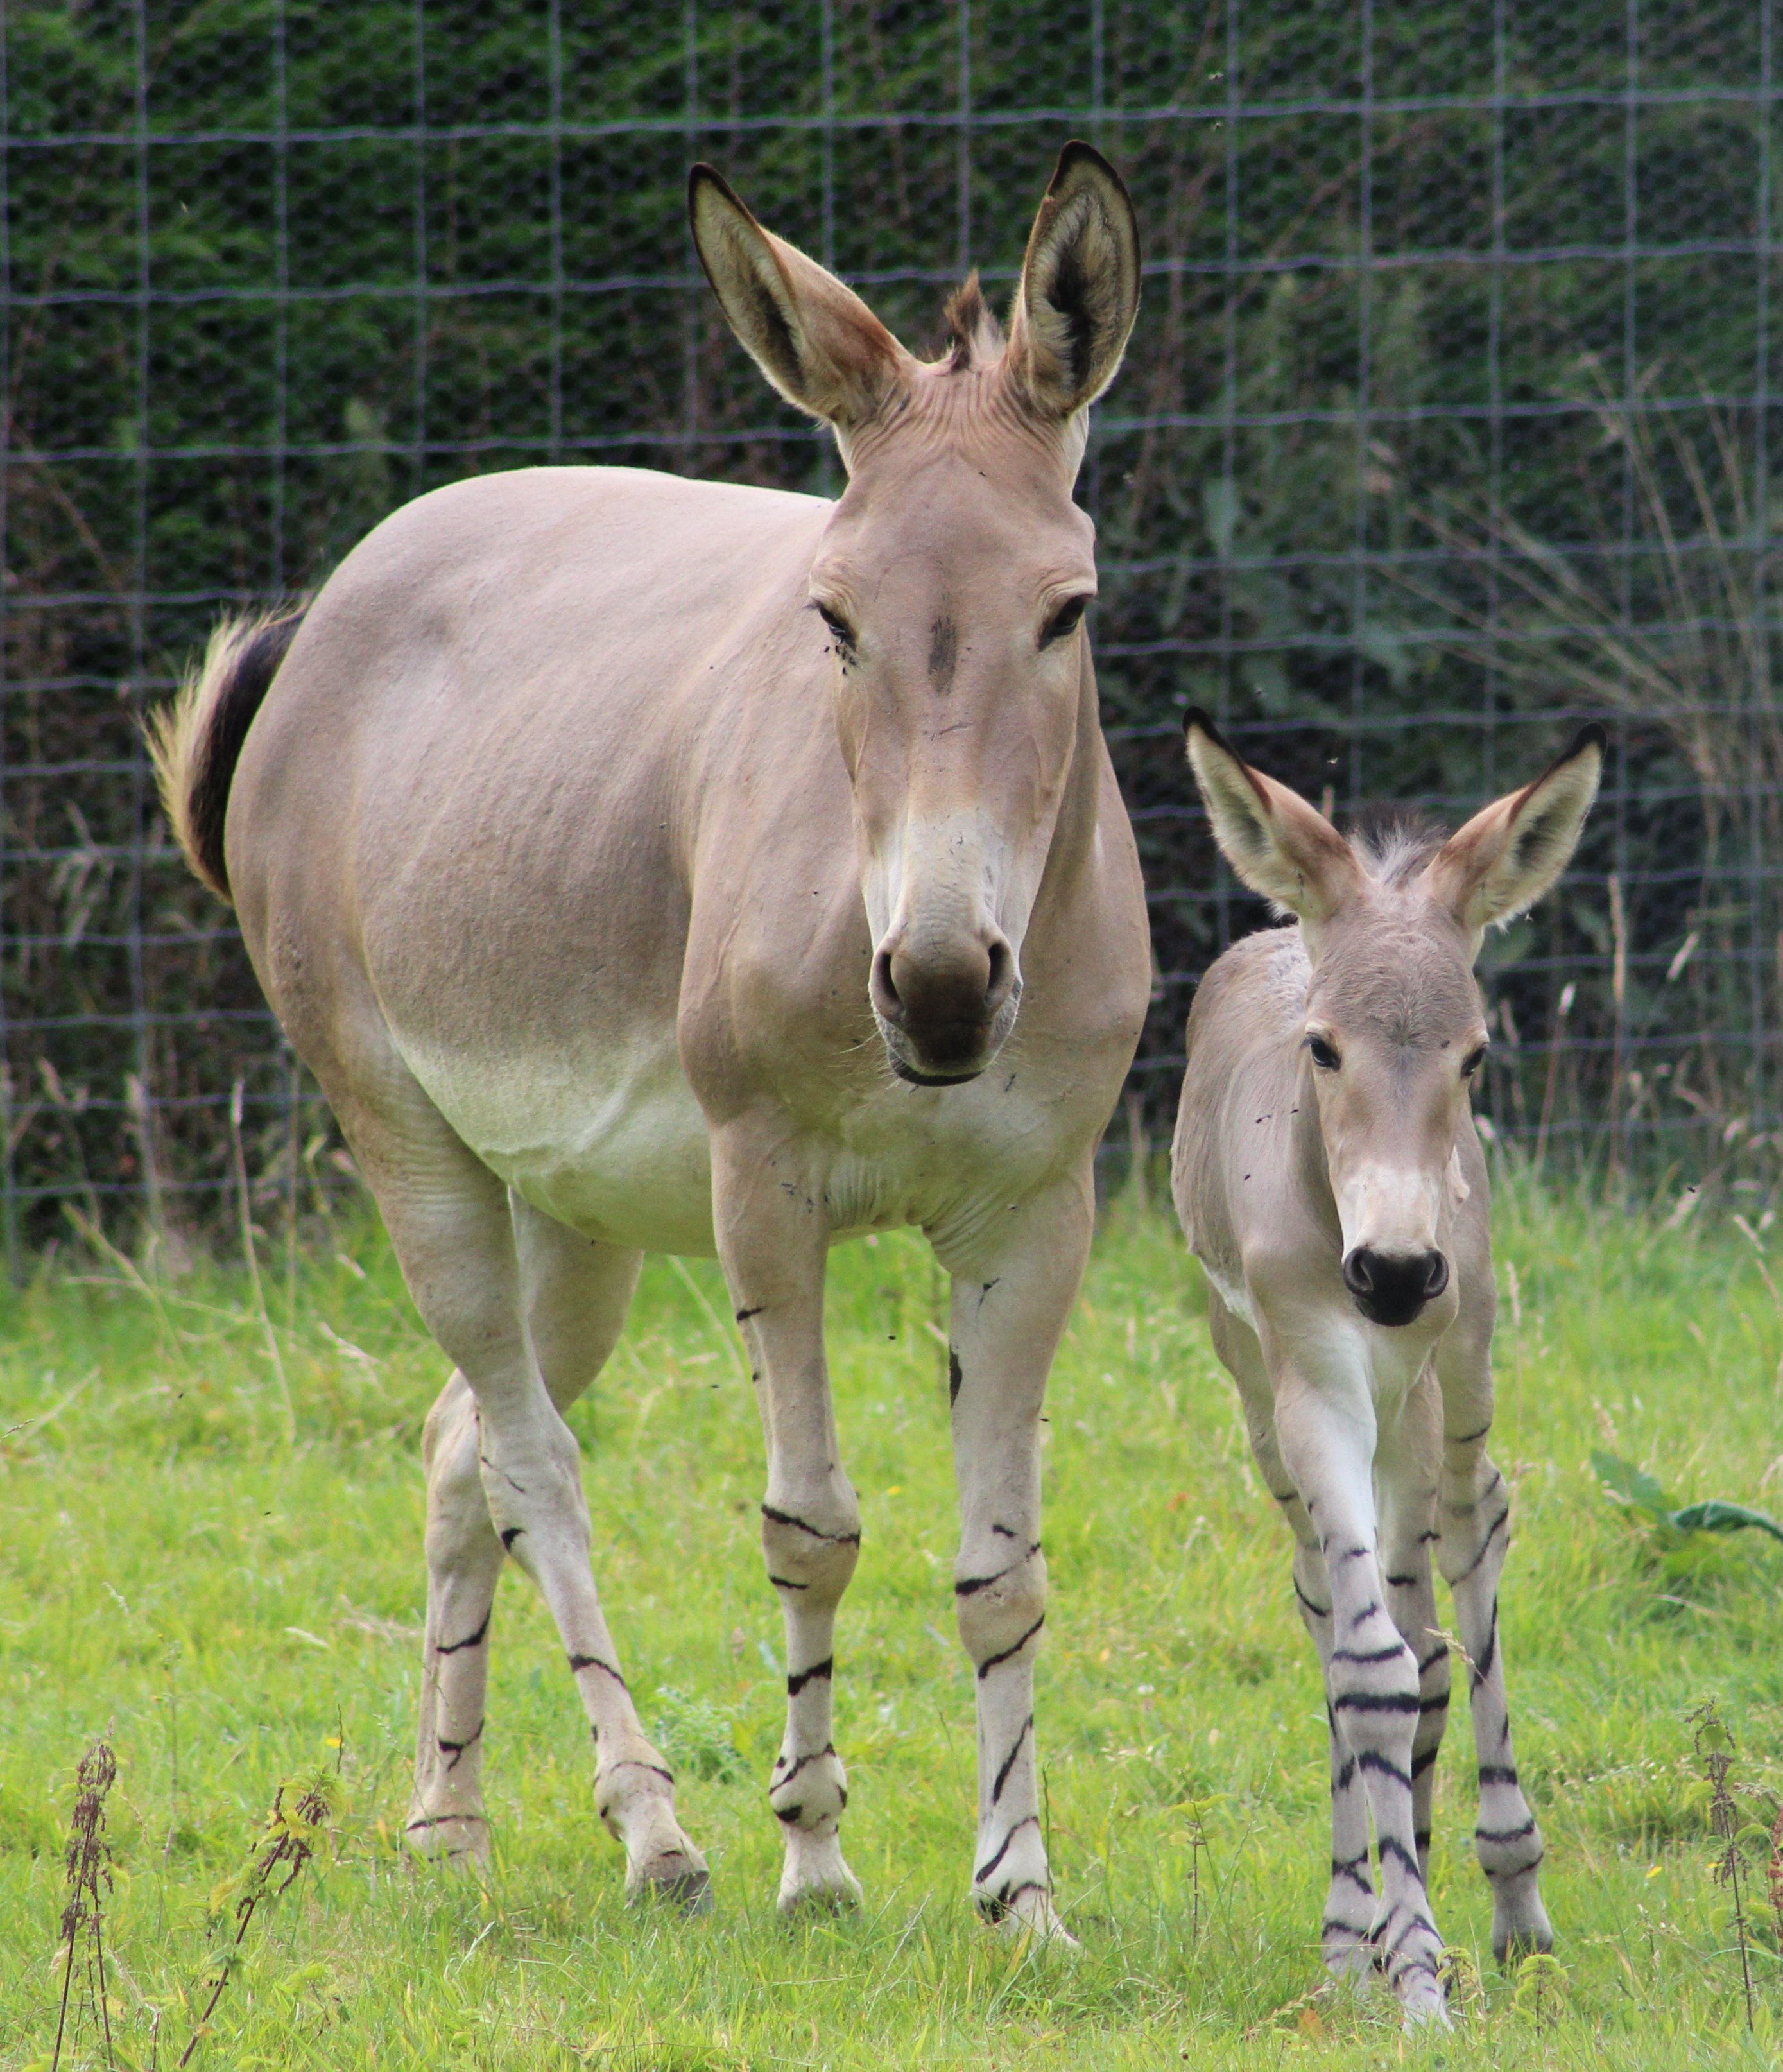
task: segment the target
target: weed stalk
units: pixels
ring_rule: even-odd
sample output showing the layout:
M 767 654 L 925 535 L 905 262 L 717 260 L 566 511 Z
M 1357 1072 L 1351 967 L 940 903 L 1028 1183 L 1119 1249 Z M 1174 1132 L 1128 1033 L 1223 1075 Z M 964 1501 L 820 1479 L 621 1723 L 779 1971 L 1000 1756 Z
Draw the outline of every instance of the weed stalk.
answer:
M 289 1891 L 313 1856 L 318 1841 L 326 1832 L 334 1813 L 334 1781 L 325 1770 L 302 1781 L 288 1779 L 279 1786 L 246 1871 L 220 1889 L 217 1898 L 235 1894 L 236 1934 L 220 1957 L 208 2001 L 178 2064 L 184 2069 L 195 2055 L 240 1957 L 248 1929 L 262 1903 L 272 1904 Z
M 115 1755 L 102 1737 L 93 1744 L 77 1766 L 77 1797 L 66 1855 L 66 1901 L 61 1922 L 64 1973 L 51 2072 L 59 2072 L 76 1964 L 84 1951 L 84 1996 L 96 2009 L 104 2039 L 106 2067 L 115 2064 L 106 1990 L 103 1922 L 105 1896 L 113 1889 L 110 1850 L 105 1833 L 105 1803 L 117 1774 Z
M 1751 2033 L 1756 2021 L 1747 1925 L 1741 1884 L 1740 1828 L 1736 1804 L 1728 1782 L 1737 1753 L 1734 1737 L 1711 1699 L 1688 1716 L 1695 1729 L 1695 1747 L 1711 1790 L 1710 1815 L 1711 1830 L 1721 1845 L 1712 1866 L 1715 1881 L 1730 1888 L 1740 1963 L 1747 2029 Z

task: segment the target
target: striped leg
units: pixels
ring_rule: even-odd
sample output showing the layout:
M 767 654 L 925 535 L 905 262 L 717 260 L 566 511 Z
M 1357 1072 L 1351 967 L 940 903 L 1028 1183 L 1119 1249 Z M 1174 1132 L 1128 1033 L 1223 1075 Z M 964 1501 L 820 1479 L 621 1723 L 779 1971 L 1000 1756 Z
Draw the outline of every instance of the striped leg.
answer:
M 1210 1319 L 1215 1349 L 1239 1386 L 1252 1449 L 1264 1482 L 1295 1535 L 1293 1585 L 1300 1614 L 1317 1650 L 1328 1692 L 1334 1640 L 1329 1581 L 1317 1533 L 1283 1462 L 1276 1435 L 1273 1393 L 1255 1332 L 1232 1316 L 1216 1292 L 1209 1288 Z M 1321 1924 L 1324 1962 L 1336 1976 L 1373 1977 L 1374 1955 L 1369 1939 L 1376 1913 L 1366 1799 L 1357 1766 L 1328 1697 L 1332 1829 L 1332 1880 Z
M 487 1860 L 490 1840 L 480 1783 L 489 1634 L 496 1586 L 506 1555 L 490 1518 L 479 1468 L 480 1432 L 475 1402 L 462 1374 L 454 1374 L 429 1414 L 422 1441 L 427 1482 L 426 1551 L 429 1588 L 414 1786 L 405 1834 L 409 1848 L 419 1854 L 447 1861 Z
M 1087 1259 L 1093 1210 L 1086 1189 L 1074 1178 L 1024 1207 L 993 1255 L 952 1276 L 950 1340 L 951 1415 L 963 1527 L 955 1585 L 957 1630 L 976 1671 L 978 1832 L 972 1892 L 982 1914 L 1014 1934 L 1030 1931 L 1069 1944 L 1055 1908 L 1041 1818 L 1035 1738 L 1034 1668 L 1046 1608 L 1047 1577 L 1040 1535 L 1040 1420 L 1048 1373 Z
M 1451 1679 L 1448 1642 L 1442 1638 L 1436 1601 L 1432 1552 L 1438 1537 L 1436 1524 L 1442 1404 L 1433 1372 L 1427 1369 L 1409 1395 L 1393 1434 L 1384 1435 L 1375 1474 L 1382 1507 L 1380 1536 L 1388 1606 L 1397 1629 L 1418 1660 L 1419 1715 L 1412 1753 L 1414 1830 L 1420 1872 L 1428 1886 L 1436 1765 L 1447 1725 Z
M 1445 1439 L 1440 1510 L 1440 1564 L 1452 1592 L 1460 1638 L 1468 1658 L 1481 1803 L 1475 1847 L 1493 1894 L 1493 1947 L 1499 1960 L 1529 1951 L 1547 1951 L 1553 1933 L 1538 1887 L 1543 1849 L 1539 1827 L 1519 1784 L 1512 1740 L 1498 1630 L 1497 1586 L 1509 1540 L 1509 1488 L 1485 1449 L 1489 1424 L 1482 1420 Z
M 786 1633 L 788 1700 L 786 1731 L 769 1784 L 770 1803 L 782 1827 L 785 1854 L 777 1902 L 784 1914 L 809 1906 L 854 1906 L 862 1893 L 843 1855 L 839 1830 L 848 1798 L 845 1770 L 833 1742 L 832 1682 L 836 1614 L 858 1560 L 861 1525 L 857 1497 L 841 1466 L 831 1400 L 824 1338 L 824 1284 L 828 1234 L 819 1188 L 782 1145 L 751 1128 L 738 1128 L 714 1140 L 714 1204 L 721 1258 L 750 1351 L 769 1456 L 761 1536 L 769 1578 L 779 1594 Z
M 535 1352 L 533 1308 L 586 1242 L 510 1206 L 504 1190 L 392 1067 L 384 1083 L 390 1108 L 380 1116 L 341 1100 L 335 1105 L 376 1195 L 417 1309 L 465 1382 L 476 1416 L 458 1406 L 450 1388 L 434 1433 L 439 1499 L 429 1515 L 441 1529 L 429 1621 L 433 1729 L 417 1781 L 418 1818 L 448 1815 L 442 1835 L 462 1834 L 481 1735 L 480 1696 L 491 1582 L 487 1544 L 470 1521 L 469 1449 L 472 1443 L 487 1518 L 498 1542 L 540 1586 L 570 1658 L 598 1740 L 597 1807 L 628 1855 L 628 1889 L 664 1889 L 691 1901 L 705 1893 L 706 1867 L 675 1819 L 672 1778 L 643 1734 L 618 1665 L 591 1573 L 590 1521 L 580 1479 L 580 1452 L 548 1392 Z
M 1382 1890 L 1370 1934 L 1376 1962 L 1392 1986 L 1409 2021 L 1447 2020 L 1437 1967 L 1441 1949 L 1416 1851 L 1411 1768 L 1419 1714 L 1418 1663 L 1390 1617 L 1378 1552 L 1373 1476 L 1375 1433 L 1366 1387 L 1329 1393 L 1288 1374 L 1277 1390 L 1276 1426 L 1282 1457 L 1319 1535 L 1331 1589 L 1333 1640 L 1328 1678 L 1329 1704 L 1361 1775 L 1376 1835 Z

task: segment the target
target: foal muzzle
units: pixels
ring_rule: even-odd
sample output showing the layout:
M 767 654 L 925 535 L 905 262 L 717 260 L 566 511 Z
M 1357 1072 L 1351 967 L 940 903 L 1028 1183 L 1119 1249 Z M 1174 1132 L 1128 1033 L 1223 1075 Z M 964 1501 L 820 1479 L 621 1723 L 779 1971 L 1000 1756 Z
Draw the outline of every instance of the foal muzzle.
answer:
M 1428 1303 L 1440 1297 L 1448 1287 L 1450 1268 L 1442 1252 L 1433 1250 L 1403 1255 L 1382 1253 L 1367 1247 L 1357 1247 L 1347 1254 L 1342 1262 L 1342 1277 L 1361 1314 L 1369 1322 L 1385 1326 L 1402 1326 L 1415 1322 Z

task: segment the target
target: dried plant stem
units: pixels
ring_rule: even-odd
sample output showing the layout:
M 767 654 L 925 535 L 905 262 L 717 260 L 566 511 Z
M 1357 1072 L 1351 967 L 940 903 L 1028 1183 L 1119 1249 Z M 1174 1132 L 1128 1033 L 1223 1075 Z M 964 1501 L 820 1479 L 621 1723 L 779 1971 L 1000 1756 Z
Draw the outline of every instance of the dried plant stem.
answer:
M 1607 880 L 1613 940 L 1612 990 L 1613 1017 L 1612 1077 L 1608 1110 L 1608 1172 L 1613 1178 L 1621 1168 L 1621 1099 L 1625 1080 L 1626 1016 L 1626 918 L 1621 874 L 1612 871 Z
M 114 2048 L 109 2026 L 103 1935 L 104 1894 L 111 1889 L 110 1850 L 105 1835 L 105 1801 L 117 1776 L 116 1756 L 103 1738 L 95 1742 L 80 1762 L 77 1772 L 78 1792 L 66 1854 L 66 1885 L 68 1893 L 61 1922 L 64 1973 L 51 2072 L 59 2072 L 79 1951 L 84 1938 L 87 1946 L 87 1987 L 100 2019 L 108 2069 L 114 2065 Z
M 252 1219 L 252 1207 L 243 1146 L 242 1126 L 244 1082 L 237 1078 L 232 1091 L 230 1109 L 232 1153 L 238 1196 L 242 1245 L 256 1309 L 263 1330 L 269 1360 L 280 1395 L 285 1440 L 288 1447 L 294 1444 L 295 1433 L 293 1404 L 277 1334 L 267 1307 L 259 1266 Z
M 1737 1752 L 1732 1732 L 1721 1718 L 1712 1699 L 1689 1716 L 1695 1730 L 1694 1745 L 1711 1789 L 1710 1813 L 1711 1830 L 1721 1844 L 1712 1868 L 1715 1880 L 1731 1889 L 1741 1970 L 1747 2029 L 1750 2033 L 1755 2027 L 1755 2005 L 1750 1963 L 1748 1930 L 1744 1910 L 1738 1809 L 1728 1782 Z
M 263 1901 L 275 1901 L 288 1891 L 314 1854 L 316 1838 L 325 1831 L 333 1810 L 325 1774 L 299 1786 L 290 1781 L 279 1786 L 262 1836 L 239 1884 L 235 1935 L 218 1963 L 212 1989 L 199 2022 L 178 2062 L 180 2068 L 187 2066 L 196 2052 L 224 1990 L 252 1921 Z M 288 1806 L 287 1793 L 294 1794 Z

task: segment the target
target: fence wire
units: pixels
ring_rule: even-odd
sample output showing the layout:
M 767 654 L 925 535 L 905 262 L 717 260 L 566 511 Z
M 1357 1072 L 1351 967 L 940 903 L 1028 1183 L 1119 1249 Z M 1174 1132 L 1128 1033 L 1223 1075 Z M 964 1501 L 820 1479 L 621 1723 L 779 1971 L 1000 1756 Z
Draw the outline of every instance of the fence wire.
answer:
M 1220 948 L 1263 917 L 1218 865 L 1181 763 L 1181 709 L 1207 705 L 1256 760 L 1339 814 L 1383 798 L 1456 816 L 1534 775 L 1587 716 L 1613 725 L 1604 799 L 1563 890 L 1486 954 L 1496 1055 L 1481 1100 L 1491 1128 L 1546 1163 L 1634 1168 L 1766 1198 L 1775 1162 L 1783 730 L 1772 686 L 1775 78 L 1773 0 L 1403 0 L 1145 1 L 827 0 L 639 10 L 605 0 L 10 1 L 0 39 L 0 499 L 6 567 L 0 594 L 0 1207 L 12 1261 L 66 1221 L 195 1226 L 232 1184 L 231 1091 L 242 1083 L 247 1165 L 292 1211 L 336 1170 L 325 1116 L 268 1018 L 228 917 L 185 878 L 155 806 L 137 726 L 222 611 L 314 584 L 386 510 L 465 473 L 549 461 L 625 463 L 824 491 L 840 481 L 829 442 L 778 405 L 724 331 L 690 253 L 682 213 L 687 164 L 715 160 L 766 220 L 845 275 L 914 347 L 935 346 L 941 297 L 971 265 L 1006 294 L 1055 152 L 1074 134 L 1098 142 L 1128 177 L 1146 245 L 1144 306 L 1124 374 L 1098 413 L 1081 491 L 1100 528 L 1103 590 L 1093 627 L 1107 724 L 1145 857 L 1157 958 L 1156 1005 L 1133 1079 L 1135 1127 L 1163 1125 L 1193 985 Z

